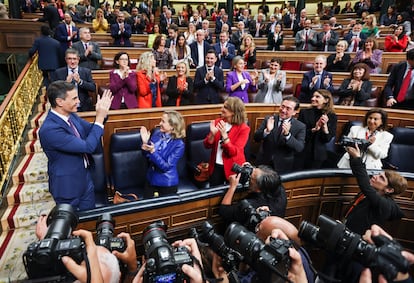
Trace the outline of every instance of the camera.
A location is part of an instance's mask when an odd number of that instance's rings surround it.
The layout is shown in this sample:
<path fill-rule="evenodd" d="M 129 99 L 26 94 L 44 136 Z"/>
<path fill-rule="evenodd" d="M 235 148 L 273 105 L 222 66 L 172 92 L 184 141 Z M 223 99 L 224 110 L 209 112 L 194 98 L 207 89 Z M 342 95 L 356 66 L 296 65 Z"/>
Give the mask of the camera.
<path fill-rule="evenodd" d="M 125 252 L 126 246 L 124 239 L 116 237 L 113 237 L 114 228 L 115 226 L 115 222 L 112 217 L 109 213 L 105 213 L 100 216 L 96 224 L 96 229 L 97 233 L 96 244 L 102 246 L 106 248 L 111 252 L 115 250 L 121 252 Z"/>
<path fill-rule="evenodd" d="M 78 223 L 78 217 L 70 204 L 58 204 L 52 209 L 47 218 L 48 229 L 44 239 L 30 244 L 27 249 L 23 254 L 23 262 L 29 279 L 53 277 L 61 277 L 65 274 L 70 275 L 61 261 L 61 257 L 65 256 L 69 256 L 79 264 L 83 259 L 86 251 L 84 242 L 80 237 L 71 237 L 71 233 Z M 46 279 L 41 282 L 49 282 Z"/>
<path fill-rule="evenodd" d="M 363 152 L 366 152 L 371 144 L 372 143 L 365 139 L 355 138 L 351 138 L 347 136 L 342 136 L 340 140 L 339 141 L 339 145 L 346 147 L 355 147 L 355 144 L 357 144 L 359 149 Z"/>
<path fill-rule="evenodd" d="M 409 263 L 401 254 L 402 248 L 400 244 L 382 235 L 374 237 L 372 237 L 375 245 L 370 244 L 362 239 L 361 236 L 347 229 L 344 224 L 333 219 L 325 215 L 320 215 L 318 219 L 319 227 L 305 221 L 302 222 L 299 229 L 299 237 L 311 244 L 320 248 L 323 248 L 347 261 L 352 259 L 369 268 L 376 274 L 382 273 L 389 283 L 396 277 L 398 272 L 406 273 L 408 271 Z"/>
<path fill-rule="evenodd" d="M 266 283 L 281 283 L 287 281 L 287 276 L 290 265 L 290 260 L 288 248 L 293 246 L 292 241 L 280 239 L 271 239 L 270 244 L 264 244 L 263 241 L 256 237 L 256 235 L 240 224 L 234 222 L 227 227 L 224 237 L 225 242 L 230 248 L 235 250 L 243 256 L 242 260 L 254 269 L 259 281 Z"/>
<path fill-rule="evenodd" d="M 261 210 L 261 209 L 257 210 L 252 206 L 250 204 L 247 200 L 241 200 L 239 205 L 239 209 L 242 216 L 244 220 L 242 224 L 249 230 L 253 232 L 255 232 L 255 230 L 258 224 L 264 219 L 269 216 L 270 216 L 270 211 Z"/>
<path fill-rule="evenodd" d="M 222 261 L 222 265 L 224 269 L 228 272 L 235 270 L 237 270 L 241 259 L 241 255 L 237 252 L 226 245 L 223 236 L 216 233 L 213 226 L 206 220 L 201 227 L 201 232 L 199 233 L 194 229 L 192 233 L 194 238 L 198 239 L 200 242 L 208 244 L 208 245 L 215 253 L 221 257 Z"/>
<path fill-rule="evenodd" d="M 240 184 L 244 185 L 249 181 L 254 169 L 254 167 L 253 166 L 249 164 L 245 164 L 242 166 L 236 163 L 234 163 L 231 169 L 231 170 L 237 174 L 241 174 L 241 176 L 239 182 Z"/>
<path fill-rule="evenodd" d="M 144 282 L 155 282 L 159 283 L 172 282 L 189 282 L 189 277 L 182 272 L 181 267 L 184 264 L 193 265 L 192 257 L 189 251 L 185 247 L 181 247 L 174 249 L 168 242 L 166 233 L 167 227 L 163 221 L 157 221 L 146 227 L 143 232 L 143 242 L 146 260 L 146 265 L 144 273 Z"/>

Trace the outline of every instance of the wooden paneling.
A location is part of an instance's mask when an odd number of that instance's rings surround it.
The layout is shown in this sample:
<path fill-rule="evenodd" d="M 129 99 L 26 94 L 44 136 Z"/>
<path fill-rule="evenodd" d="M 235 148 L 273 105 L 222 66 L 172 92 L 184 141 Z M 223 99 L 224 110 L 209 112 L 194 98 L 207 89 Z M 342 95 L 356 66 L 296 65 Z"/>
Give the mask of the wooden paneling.
<path fill-rule="evenodd" d="M 0 53 L 27 53 L 28 49 L 33 45 L 34 39 L 40 35 L 40 27 L 45 23 L 36 22 L 31 20 L 13 19 L 10 20 L 6 19 L 0 19 Z"/>

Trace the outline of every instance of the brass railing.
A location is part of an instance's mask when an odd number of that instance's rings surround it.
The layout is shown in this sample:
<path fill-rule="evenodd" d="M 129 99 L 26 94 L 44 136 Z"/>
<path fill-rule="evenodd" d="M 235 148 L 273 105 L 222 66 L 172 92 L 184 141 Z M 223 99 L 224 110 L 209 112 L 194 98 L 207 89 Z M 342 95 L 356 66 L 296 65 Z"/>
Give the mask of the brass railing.
<path fill-rule="evenodd" d="M 32 60 L 30 60 L 23 69 L 13 86 L 0 106 L 0 181 L 1 197 L 4 193 L 6 188 L 6 182 L 10 177 L 11 173 L 10 171 L 14 158 L 18 152 L 24 130 L 27 124 L 42 83 L 42 72 L 38 69 L 37 56 Z"/>

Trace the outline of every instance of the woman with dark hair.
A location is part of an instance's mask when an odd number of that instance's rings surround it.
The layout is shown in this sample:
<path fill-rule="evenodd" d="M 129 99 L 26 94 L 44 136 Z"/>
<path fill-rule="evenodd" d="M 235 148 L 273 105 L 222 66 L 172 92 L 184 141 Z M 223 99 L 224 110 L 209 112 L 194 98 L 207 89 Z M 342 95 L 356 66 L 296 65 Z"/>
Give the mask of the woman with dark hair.
<path fill-rule="evenodd" d="M 396 24 L 397 19 L 396 18 L 395 7 L 393 6 L 389 6 L 387 10 L 387 13 L 384 13 L 380 18 L 380 26 L 388 26 Z"/>
<path fill-rule="evenodd" d="M 320 89 L 313 93 L 311 100 L 311 104 L 310 108 L 301 110 L 299 114 L 298 120 L 304 123 L 306 126 L 305 149 L 299 155 L 298 166 L 307 169 L 317 169 L 321 168 L 323 163 L 327 158 L 327 151 L 326 144 L 330 142 L 335 137 L 336 133 L 337 117 L 334 111 L 333 104 L 333 99 L 331 94 L 328 90 Z"/>
<path fill-rule="evenodd" d="M 171 195 L 177 192 L 179 178 L 177 168 L 177 164 L 184 154 L 185 146 L 183 139 L 185 138 L 185 122 L 181 114 L 176 111 L 168 110 L 163 113 L 159 126 L 159 130 L 155 130 L 152 135 L 143 125 L 140 130 L 142 141 L 142 149 L 145 153 L 149 163 L 147 175 L 147 181 L 148 183 L 146 195 L 148 197 L 154 196 L 154 192 L 158 192 L 159 196 Z"/>
<path fill-rule="evenodd" d="M 411 24 L 410 17 L 408 13 L 409 12 L 403 12 L 397 15 L 397 20 L 396 24 L 398 25 L 402 25 L 404 26 L 405 34 L 409 37 L 411 34 Z"/>
<path fill-rule="evenodd" d="M 286 83 L 286 72 L 281 70 L 282 62 L 281 58 L 272 58 L 269 65 L 269 68 L 262 70 L 259 77 L 258 86 L 259 91 L 255 97 L 254 102 L 261 103 L 278 104 L 282 102 L 282 91 L 284 90 Z"/>
<path fill-rule="evenodd" d="M 111 109 L 138 108 L 137 97 L 137 82 L 136 73 L 130 69 L 130 62 L 129 55 L 125 52 L 121 51 L 115 55 L 113 64 L 114 68 L 110 73 L 109 86 L 114 98 L 112 99 Z"/>
<path fill-rule="evenodd" d="M 348 135 L 347 136 L 351 138 L 355 138 L 364 139 L 370 142 L 367 151 L 363 157 L 365 165 L 367 169 L 382 169 L 383 163 L 382 165 L 381 159 L 387 158 L 390 145 L 393 139 L 393 135 L 387 131 L 387 114 L 383 109 L 377 108 L 369 110 L 365 115 L 362 126 L 352 126 Z M 338 163 L 338 168 L 350 168 L 350 164 L 349 161 L 350 157 L 348 153 L 345 153 Z"/>
<path fill-rule="evenodd" d="M 385 52 L 404 52 L 407 47 L 409 40 L 408 36 L 405 34 L 405 30 L 404 25 L 399 25 L 395 28 L 393 36 L 391 35 L 386 36 L 385 40 L 384 49 Z"/>
<path fill-rule="evenodd" d="M 171 45 L 169 50 L 172 57 L 172 65 L 174 69 L 178 62 L 184 62 L 190 66 L 194 63 L 191 56 L 191 52 L 190 48 L 186 42 L 184 34 L 180 33 L 177 37 L 177 44 L 175 45 Z"/>
<path fill-rule="evenodd" d="M 193 79 L 189 75 L 189 68 L 188 64 L 184 61 L 179 61 L 176 65 L 176 75 L 169 78 L 167 87 L 166 92 L 168 99 L 164 106 L 176 106 L 189 105 L 192 99 L 194 86 Z"/>
<path fill-rule="evenodd" d="M 156 36 L 155 40 L 154 40 L 152 53 L 154 54 L 154 58 L 156 61 L 156 67 L 160 69 L 170 69 L 172 65 L 172 57 L 170 53 L 168 48 L 165 47 L 166 41 L 166 35 L 162 34 L 161 34 L 157 36 Z"/>
<path fill-rule="evenodd" d="M 160 35 L 160 28 L 159 24 L 154 24 L 154 25 L 152 29 L 152 33 L 148 33 L 147 47 L 150 48 L 152 48 L 156 37 L 159 35 Z"/>
<path fill-rule="evenodd" d="M 381 71 L 380 67 L 382 63 L 382 54 L 383 50 L 377 49 L 377 45 L 376 40 L 372 37 L 368 37 L 370 38 L 367 38 L 364 44 L 363 50 L 359 50 L 355 55 L 354 60 L 353 58 L 352 64 L 360 63 L 364 63 L 367 64 L 370 69 L 370 73 L 380 73 Z"/>
<path fill-rule="evenodd" d="M 277 23 L 275 26 L 273 34 L 272 32 L 269 32 L 268 41 L 267 39 L 268 45 L 267 50 L 278 51 L 280 50 L 280 47 L 283 43 L 283 33 L 281 24 Z"/>
<path fill-rule="evenodd" d="M 247 118 L 244 103 L 237 97 L 229 97 L 224 103 L 221 109 L 221 117 L 215 120 L 210 122 L 210 131 L 204 140 L 204 145 L 207 149 L 211 149 L 211 154 L 209 162 L 209 172 L 210 176 L 209 181 L 211 186 L 223 185 L 228 180 L 230 175 L 234 174 L 231 169 L 234 163 L 241 165 L 246 161 L 244 150 L 248 140 L 250 129 L 246 122 Z"/>
<path fill-rule="evenodd" d="M 364 101 L 370 98 L 372 89 L 372 83 L 369 81 L 370 77 L 369 68 L 366 64 L 362 63 L 356 63 L 352 68 L 350 72 L 350 78 L 344 80 L 341 85 L 338 91 L 340 98 L 339 104 L 349 106 L 359 106 L 363 105 Z"/>

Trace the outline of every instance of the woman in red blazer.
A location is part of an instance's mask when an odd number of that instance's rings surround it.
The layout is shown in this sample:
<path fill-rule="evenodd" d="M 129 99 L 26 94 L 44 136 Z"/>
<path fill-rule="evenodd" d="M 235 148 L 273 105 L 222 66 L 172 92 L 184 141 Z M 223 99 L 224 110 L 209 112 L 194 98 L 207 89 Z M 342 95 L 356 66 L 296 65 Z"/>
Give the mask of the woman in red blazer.
<path fill-rule="evenodd" d="M 210 186 L 215 186 L 224 184 L 230 175 L 234 174 L 231 169 L 234 163 L 241 165 L 246 161 L 244 153 L 244 149 L 248 140 L 250 129 L 246 122 L 246 116 L 244 103 L 237 97 L 230 97 L 225 101 L 221 111 L 221 117 L 215 120 L 210 122 L 210 131 L 204 140 L 204 147 L 212 149 L 209 164 L 209 169 L 210 179 L 209 177 Z"/>
<path fill-rule="evenodd" d="M 408 36 L 405 33 L 405 29 L 403 25 L 399 25 L 394 29 L 394 34 L 386 36 L 384 44 L 384 51 L 389 52 L 404 52 L 407 47 L 409 40 Z"/>
<path fill-rule="evenodd" d="M 162 107 L 161 96 L 161 91 L 166 75 L 164 71 L 161 75 L 156 67 L 155 68 L 156 62 L 154 56 L 151 52 L 144 52 L 140 57 L 137 67 L 137 77 L 138 99 L 138 108 Z"/>

